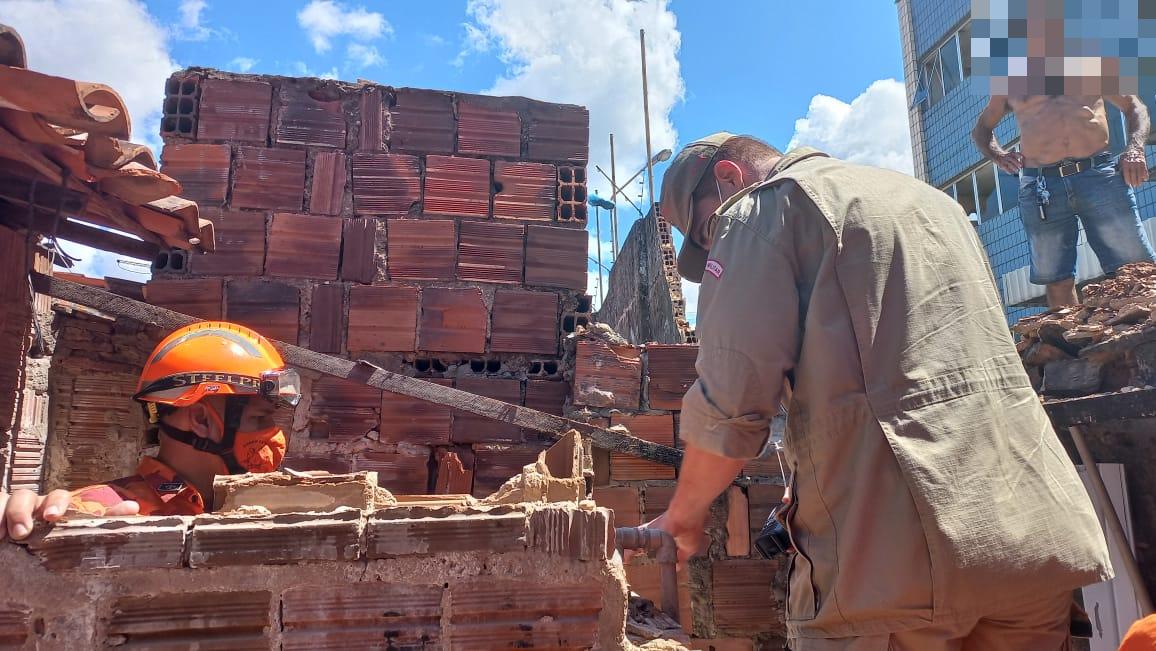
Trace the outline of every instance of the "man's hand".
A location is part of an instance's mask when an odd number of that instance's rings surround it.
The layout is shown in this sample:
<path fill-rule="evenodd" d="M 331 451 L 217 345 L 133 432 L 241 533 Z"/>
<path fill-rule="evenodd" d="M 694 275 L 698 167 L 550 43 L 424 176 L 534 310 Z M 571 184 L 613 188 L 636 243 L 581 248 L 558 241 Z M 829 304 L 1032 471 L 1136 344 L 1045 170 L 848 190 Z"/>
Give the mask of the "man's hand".
<path fill-rule="evenodd" d="M 1136 188 L 1143 184 L 1149 177 L 1148 167 L 1145 154 L 1143 148 L 1129 148 L 1122 153 L 1119 160 L 1119 172 L 1123 174 L 1125 182 L 1132 188 Z"/>
<path fill-rule="evenodd" d="M 1024 156 L 1019 152 L 1011 151 L 1013 152 L 1006 152 L 996 155 L 994 161 L 1001 171 L 1009 175 L 1016 175 L 1023 169 L 1025 162 Z"/>
<path fill-rule="evenodd" d="M 36 521 L 54 522 L 59 521 L 65 514 L 70 504 L 70 492 L 65 490 L 55 490 L 44 496 L 38 495 L 31 490 L 22 489 L 9 494 L 0 490 L 0 542 L 9 536 L 13 540 L 22 540 L 30 534 Z M 139 511 L 138 502 L 126 500 L 109 508 L 103 515 L 110 516 L 123 516 L 136 515 Z"/>
<path fill-rule="evenodd" d="M 650 522 L 643 525 L 644 527 L 658 529 L 669 533 L 674 539 L 678 548 L 678 561 L 680 565 L 690 558 L 702 552 L 709 545 L 705 529 L 705 514 L 700 518 L 690 518 L 697 521 L 680 521 L 674 513 L 667 511 Z M 624 563 L 628 563 L 634 552 L 627 549 L 624 553 Z"/>

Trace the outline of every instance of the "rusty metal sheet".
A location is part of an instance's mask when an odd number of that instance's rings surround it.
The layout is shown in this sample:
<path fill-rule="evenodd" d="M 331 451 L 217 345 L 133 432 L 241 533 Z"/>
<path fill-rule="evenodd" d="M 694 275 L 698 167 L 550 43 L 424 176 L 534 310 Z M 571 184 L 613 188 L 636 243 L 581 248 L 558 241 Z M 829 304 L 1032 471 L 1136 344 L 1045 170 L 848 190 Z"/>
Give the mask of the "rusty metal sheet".
<path fill-rule="evenodd" d="M 485 218 L 489 216 L 490 178 L 490 161 L 482 159 L 432 155 L 426 157 L 426 172 L 424 190 L 423 214 L 444 216 Z"/>
<path fill-rule="evenodd" d="M 557 294 L 550 292 L 537 292 L 497 290 L 492 309 L 491 352 L 525 353 L 547 355 L 556 355 L 558 351 L 559 329 L 559 303 Z"/>
<path fill-rule="evenodd" d="M 336 218 L 319 216 L 278 213 L 273 216 L 271 223 L 265 269 L 266 274 L 273 276 L 332 280 L 336 278 L 341 254 L 342 221 Z"/>
<path fill-rule="evenodd" d="M 224 140 L 267 144 L 272 98 L 272 86 L 264 82 L 239 80 L 207 79 L 202 82 L 197 127 L 197 140 Z"/>
<path fill-rule="evenodd" d="M 523 275 L 525 228 L 521 225 L 466 221 L 461 223 L 457 273 L 458 280 L 512 284 L 521 284 Z"/>
<path fill-rule="evenodd" d="M 352 167 L 354 208 L 357 215 L 407 215 L 421 200 L 421 174 L 418 157 L 406 155 L 357 153 L 353 157 Z"/>
<path fill-rule="evenodd" d="M 403 88 L 395 91 L 394 101 L 389 110 L 389 142 L 391 151 L 405 151 L 419 153 L 450 153 L 454 152 L 455 124 L 452 96 L 446 93 L 426 90 Z"/>
<path fill-rule="evenodd" d="M 554 165 L 540 163 L 496 161 L 494 175 L 493 218 L 547 221 L 554 220 L 557 189 L 557 170 Z"/>
<path fill-rule="evenodd" d="M 532 286 L 558 287 L 581 291 L 587 288 L 588 234 L 585 230 L 532 225 L 527 227 L 525 285 Z"/>
<path fill-rule="evenodd" d="M 306 167 L 306 155 L 304 151 L 255 147 L 239 147 L 230 207 L 275 210 L 301 211 L 303 201 Z"/>
<path fill-rule="evenodd" d="M 455 274 L 456 246 L 456 222 L 452 220 L 412 220 L 390 219 L 387 228 L 387 263 L 390 279 L 429 280 L 452 280 Z"/>

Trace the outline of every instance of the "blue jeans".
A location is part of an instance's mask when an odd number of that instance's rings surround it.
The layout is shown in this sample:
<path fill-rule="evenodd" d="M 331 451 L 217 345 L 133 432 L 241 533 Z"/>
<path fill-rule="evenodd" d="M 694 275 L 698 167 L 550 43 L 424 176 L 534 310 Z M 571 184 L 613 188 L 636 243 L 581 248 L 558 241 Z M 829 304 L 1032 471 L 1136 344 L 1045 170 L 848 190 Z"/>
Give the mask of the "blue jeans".
<path fill-rule="evenodd" d="M 1019 194 L 1020 217 L 1028 237 L 1031 254 L 1030 283 L 1045 285 L 1072 278 L 1076 274 L 1078 229 L 1077 217 L 1087 234 L 1088 241 L 1106 273 L 1111 274 L 1126 263 L 1155 260 L 1153 250 L 1142 228 L 1135 195 L 1118 170 L 1118 158 L 1068 177 L 1049 176 L 1045 177 L 1021 176 Z M 1042 178 L 1048 194 L 1048 203 L 1043 208 L 1046 219 L 1041 219 L 1037 178 Z"/>

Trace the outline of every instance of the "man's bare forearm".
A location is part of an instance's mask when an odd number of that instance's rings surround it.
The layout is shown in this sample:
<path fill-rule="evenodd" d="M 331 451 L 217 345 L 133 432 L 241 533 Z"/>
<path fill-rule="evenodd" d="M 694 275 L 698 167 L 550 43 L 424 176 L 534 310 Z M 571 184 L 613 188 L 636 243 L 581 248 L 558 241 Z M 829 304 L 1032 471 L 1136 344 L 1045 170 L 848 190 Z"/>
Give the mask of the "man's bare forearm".
<path fill-rule="evenodd" d="M 992 129 L 988 129 L 978 126 L 972 132 L 973 138 L 980 152 L 987 160 L 996 161 L 1006 153 L 1000 144 Z"/>
<path fill-rule="evenodd" d="M 1128 149 L 1135 149 L 1142 152 L 1149 136 L 1151 126 L 1149 113 L 1143 102 L 1137 99 L 1132 109 L 1125 114 L 1126 120 Z"/>
<path fill-rule="evenodd" d="M 688 443 L 686 447 L 680 469 L 676 490 L 667 512 L 669 517 L 679 522 L 688 523 L 697 523 L 705 519 L 711 504 L 721 493 L 729 487 L 744 465 L 746 460 L 719 456 Z"/>

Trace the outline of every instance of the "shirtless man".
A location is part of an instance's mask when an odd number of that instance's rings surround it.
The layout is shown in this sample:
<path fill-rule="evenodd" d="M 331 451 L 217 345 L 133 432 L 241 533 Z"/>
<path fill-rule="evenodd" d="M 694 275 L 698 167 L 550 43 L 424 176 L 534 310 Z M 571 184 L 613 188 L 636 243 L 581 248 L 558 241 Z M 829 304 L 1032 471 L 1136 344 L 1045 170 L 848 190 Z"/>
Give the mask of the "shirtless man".
<path fill-rule="evenodd" d="M 1031 249 L 1031 283 L 1046 285 L 1048 307 L 1079 303 L 1075 288 L 1077 217 L 1105 272 L 1111 274 L 1126 263 L 1154 260 L 1154 252 L 1141 226 L 1134 190 L 1149 178 L 1144 146 L 1151 128 L 1147 108 L 1137 96 L 1033 96 L 1019 97 L 993 96 L 979 117 L 972 134 L 980 152 L 1007 174 L 1021 173 L 1019 196 L 1020 215 Z M 1126 117 L 1127 145 L 1119 157 L 1111 157 L 1105 99 L 1120 109 Z M 1004 150 L 994 135 L 994 128 L 1009 111 L 1014 114 L 1021 134 L 1020 152 Z"/>

